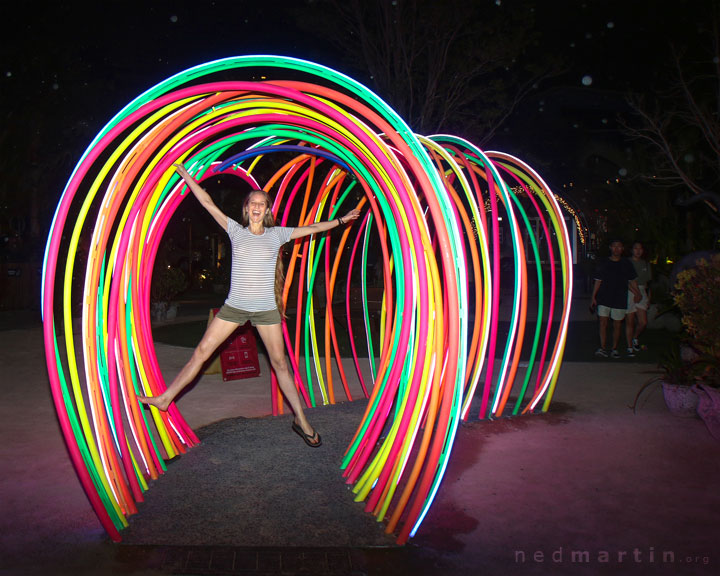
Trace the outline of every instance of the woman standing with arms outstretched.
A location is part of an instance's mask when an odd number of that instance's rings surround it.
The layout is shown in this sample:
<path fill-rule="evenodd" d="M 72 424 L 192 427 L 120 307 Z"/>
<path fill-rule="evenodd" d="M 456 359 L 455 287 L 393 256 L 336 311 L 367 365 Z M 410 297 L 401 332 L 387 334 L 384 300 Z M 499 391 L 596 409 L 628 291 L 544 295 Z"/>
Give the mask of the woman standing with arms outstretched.
<path fill-rule="evenodd" d="M 321 446 L 321 436 L 311 426 L 305 416 L 300 398 L 286 360 L 281 325 L 281 287 L 276 288 L 276 269 L 280 247 L 288 241 L 327 231 L 359 218 L 359 210 L 353 209 L 341 218 L 296 228 L 275 226 L 269 196 L 262 190 L 251 190 L 243 206 L 242 225 L 230 218 L 217 207 L 208 193 L 193 179 L 182 165 L 175 164 L 176 170 L 202 205 L 229 235 L 232 247 L 232 268 L 230 292 L 226 301 L 210 324 L 188 362 L 164 392 L 154 397 L 138 396 L 139 401 L 165 411 L 178 394 L 196 377 L 203 365 L 238 326 L 250 321 L 256 328 L 265 346 L 280 387 L 295 415 L 292 428 L 311 447 Z"/>

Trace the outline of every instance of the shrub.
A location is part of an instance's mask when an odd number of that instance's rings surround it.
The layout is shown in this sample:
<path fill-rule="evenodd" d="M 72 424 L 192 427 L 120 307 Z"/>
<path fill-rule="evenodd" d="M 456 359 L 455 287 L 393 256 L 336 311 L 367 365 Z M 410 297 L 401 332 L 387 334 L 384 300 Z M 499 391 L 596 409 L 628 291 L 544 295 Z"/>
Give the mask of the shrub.
<path fill-rule="evenodd" d="M 157 266 L 153 275 L 151 290 L 152 300 L 156 302 L 168 302 L 187 288 L 187 280 L 183 271 L 178 268 L 166 265 Z"/>
<path fill-rule="evenodd" d="M 720 330 L 717 323 L 720 318 L 720 254 L 715 254 L 710 261 L 700 260 L 695 267 L 683 271 L 678 276 L 673 295 L 675 303 L 680 311 L 682 322 L 688 334 L 693 339 L 690 343 L 697 351 L 702 362 L 707 365 L 706 379 L 717 383 L 720 379 Z"/>

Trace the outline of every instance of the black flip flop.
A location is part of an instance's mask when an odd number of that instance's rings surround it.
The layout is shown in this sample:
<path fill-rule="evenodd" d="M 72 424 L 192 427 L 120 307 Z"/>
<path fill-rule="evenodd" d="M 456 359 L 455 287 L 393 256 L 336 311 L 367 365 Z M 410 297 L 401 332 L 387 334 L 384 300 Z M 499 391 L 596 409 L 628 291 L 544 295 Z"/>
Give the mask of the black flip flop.
<path fill-rule="evenodd" d="M 298 434 L 305 442 L 309 446 L 315 448 L 321 446 L 322 442 L 320 436 L 315 430 L 313 435 L 305 434 L 302 429 L 297 423 L 293 421 L 292 426 L 292 430 Z M 317 442 L 312 442 L 312 441 L 316 434 L 317 438 Z"/>

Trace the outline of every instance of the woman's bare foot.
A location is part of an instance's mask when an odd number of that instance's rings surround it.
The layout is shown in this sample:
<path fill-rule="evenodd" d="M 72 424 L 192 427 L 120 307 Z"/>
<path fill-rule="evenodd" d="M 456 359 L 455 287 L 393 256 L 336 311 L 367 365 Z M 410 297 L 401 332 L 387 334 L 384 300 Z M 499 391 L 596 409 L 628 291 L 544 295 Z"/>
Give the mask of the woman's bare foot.
<path fill-rule="evenodd" d="M 155 406 L 157 408 L 162 411 L 167 411 L 171 400 L 166 399 L 163 395 L 152 397 L 142 396 L 138 395 L 137 398 L 142 404 Z"/>

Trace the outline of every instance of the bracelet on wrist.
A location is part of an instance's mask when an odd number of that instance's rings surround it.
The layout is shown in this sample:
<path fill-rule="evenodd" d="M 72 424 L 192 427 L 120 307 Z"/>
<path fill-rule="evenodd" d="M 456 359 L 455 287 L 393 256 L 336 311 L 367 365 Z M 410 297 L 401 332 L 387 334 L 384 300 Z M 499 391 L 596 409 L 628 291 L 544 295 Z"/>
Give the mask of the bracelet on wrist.
<path fill-rule="evenodd" d="M 342 218 L 340 217 L 338 217 L 338 221 L 340 225 L 344 225 L 344 222 Z"/>

